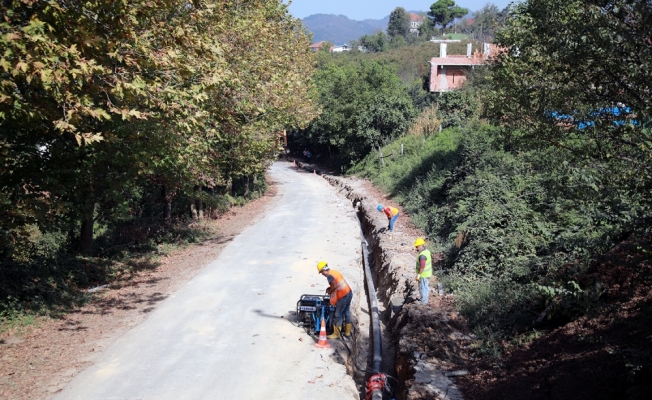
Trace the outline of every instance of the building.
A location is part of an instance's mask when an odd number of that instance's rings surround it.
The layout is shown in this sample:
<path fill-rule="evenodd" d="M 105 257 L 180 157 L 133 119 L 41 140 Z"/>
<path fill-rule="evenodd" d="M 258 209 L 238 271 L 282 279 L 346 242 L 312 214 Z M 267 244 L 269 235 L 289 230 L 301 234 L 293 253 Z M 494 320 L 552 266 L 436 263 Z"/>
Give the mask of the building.
<path fill-rule="evenodd" d="M 330 43 L 326 41 L 321 41 L 310 45 L 309 48 L 314 52 L 320 51 L 319 50 L 323 47 L 321 46 L 327 45 Z M 331 50 L 332 52 L 332 48 L 331 46 Z"/>
<path fill-rule="evenodd" d="M 351 46 L 350 46 L 346 44 L 339 46 L 335 46 L 331 47 L 331 52 L 334 53 L 338 53 L 342 52 L 349 51 L 351 50 Z"/>
<path fill-rule="evenodd" d="M 430 92 L 444 92 L 454 90 L 460 88 L 467 78 L 468 72 L 477 66 L 481 66 L 485 64 L 492 52 L 495 52 L 495 46 L 487 43 L 483 44 L 483 51 L 481 54 L 478 50 L 472 52 L 472 43 L 467 44 L 467 55 L 447 55 L 447 43 L 440 43 L 440 56 L 430 59 L 431 68 L 429 86 Z"/>
<path fill-rule="evenodd" d="M 409 13 L 410 25 L 409 33 L 418 36 L 419 34 L 419 28 L 423 22 L 424 18 L 418 15 L 413 13 Z"/>

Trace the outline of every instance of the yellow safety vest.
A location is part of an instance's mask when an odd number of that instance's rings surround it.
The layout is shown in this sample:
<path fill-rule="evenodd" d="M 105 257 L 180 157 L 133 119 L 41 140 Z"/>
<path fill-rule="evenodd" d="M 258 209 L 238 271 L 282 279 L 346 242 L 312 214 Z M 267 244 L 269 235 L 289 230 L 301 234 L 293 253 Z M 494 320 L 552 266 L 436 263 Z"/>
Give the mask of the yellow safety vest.
<path fill-rule="evenodd" d="M 425 249 L 421 252 L 420 252 L 417 258 L 416 263 L 416 271 L 417 275 L 419 275 L 420 267 L 420 256 L 423 255 L 426 257 L 426 263 L 425 267 L 423 271 L 420 275 L 421 278 L 428 278 L 432 276 L 432 263 L 431 252 L 427 249 Z"/>

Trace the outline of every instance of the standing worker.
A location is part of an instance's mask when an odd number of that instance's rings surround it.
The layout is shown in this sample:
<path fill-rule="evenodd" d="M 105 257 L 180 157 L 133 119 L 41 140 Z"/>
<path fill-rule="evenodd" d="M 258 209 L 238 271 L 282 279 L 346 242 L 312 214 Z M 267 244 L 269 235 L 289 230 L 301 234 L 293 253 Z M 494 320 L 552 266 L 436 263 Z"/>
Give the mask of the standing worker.
<path fill-rule="evenodd" d="M 379 211 L 383 211 L 387 217 L 389 222 L 388 229 L 389 233 L 393 231 L 394 224 L 399 216 L 399 210 L 396 208 L 388 206 L 386 207 L 382 207 L 384 206 L 379 204 L 377 207 L 378 212 Z"/>
<path fill-rule="evenodd" d="M 320 261 L 317 265 L 318 272 L 327 278 L 329 285 L 326 291 L 330 296 L 330 304 L 335 306 L 334 331 L 331 335 L 327 336 L 328 339 L 339 339 L 341 330 L 342 321 L 343 317 L 345 323 L 344 336 L 351 337 L 351 326 L 350 305 L 353 294 L 352 290 L 343 277 L 338 271 L 330 269 L 325 261 Z"/>
<path fill-rule="evenodd" d="M 418 256 L 416 262 L 416 279 L 419 283 L 419 287 L 421 298 L 421 304 L 428 304 L 429 286 L 429 281 L 432 274 L 432 258 L 430 250 L 426 249 L 424 239 L 419 237 L 415 241 L 414 245 L 418 253 Z"/>

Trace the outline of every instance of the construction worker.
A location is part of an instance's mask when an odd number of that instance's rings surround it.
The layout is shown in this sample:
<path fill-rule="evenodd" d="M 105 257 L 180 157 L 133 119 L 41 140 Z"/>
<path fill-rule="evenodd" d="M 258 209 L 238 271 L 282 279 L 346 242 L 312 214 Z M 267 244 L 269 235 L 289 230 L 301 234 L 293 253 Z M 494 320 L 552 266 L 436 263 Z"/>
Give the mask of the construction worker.
<path fill-rule="evenodd" d="M 330 296 L 330 303 L 336 307 L 334 321 L 334 332 L 326 338 L 330 339 L 339 339 L 343 318 L 345 323 L 344 336 L 351 337 L 351 326 L 350 305 L 353 294 L 352 290 L 343 277 L 338 271 L 330 269 L 325 261 L 319 261 L 317 265 L 318 272 L 327 278 L 329 285 L 326 291 Z"/>
<path fill-rule="evenodd" d="M 421 304 L 428 304 L 429 286 L 429 281 L 432 274 L 432 256 L 430 250 L 426 249 L 424 239 L 419 237 L 415 241 L 414 246 L 418 252 L 418 256 L 416 262 L 416 279 L 419 283 L 419 289 L 421 297 Z"/>
<path fill-rule="evenodd" d="M 390 206 L 384 207 L 384 206 L 380 204 L 376 207 L 378 211 L 383 211 L 387 217 L 389 222 L 387 230 L 390 232 L 394 231 L 393 230 L 394 225 L 396 221 L 399 216 L 399 211 L 397 208 L 391 207 Z"/>

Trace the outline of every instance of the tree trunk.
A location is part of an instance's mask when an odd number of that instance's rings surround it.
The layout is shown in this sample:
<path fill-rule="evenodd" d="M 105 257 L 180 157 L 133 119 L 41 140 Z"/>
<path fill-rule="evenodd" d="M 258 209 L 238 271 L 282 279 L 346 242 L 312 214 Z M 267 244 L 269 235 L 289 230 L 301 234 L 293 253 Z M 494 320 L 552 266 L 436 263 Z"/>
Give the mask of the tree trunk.
<path fill-rule="evenodd" d="M 80 240 L 80 251 L 85 254 L 89 254 L 92 252 L 93 242 L 93 227 L 94 221 L 92 216 L 83 220 L 81 225 Z"/>
<path fill-rule="evenodd" d="M 172 208 L 172 195 L 167 185 L 164 185 L 163 189 L 164 189 L 165 208 L 164 209 L 164 219 L 166 224 L 171 224 L 172 222 L 172 214 L 171 216 Z"/>
<path fill-rule="evenodd" d="M 191 200 L 190 205 L 191 213 L 193 220 L 197 220 L 198 218 L 197 208 L 196 207 L 195 200 Z"/>
<path fill-rule="evenodd" d="M 249 191 L 249 177 L 248 175 L 245 179 L 244 188 L 244 193 L 243 197 L 246 197 L 248 195 Z"/>
<path fill-rule="evenodd" d="M 197 202 L 198 217 L 201 221 L 204 218 L 203 203 L 201 199 L 198 199 Z"/>
<path fill-rule="evenodd" d="M 229 195 L 233 196 L 233 191 L 232 193 L 233 186 L 233 182 L 232 178 L 229 178 L 227 182 L 226 191 Z"/>

